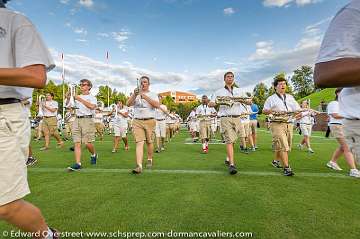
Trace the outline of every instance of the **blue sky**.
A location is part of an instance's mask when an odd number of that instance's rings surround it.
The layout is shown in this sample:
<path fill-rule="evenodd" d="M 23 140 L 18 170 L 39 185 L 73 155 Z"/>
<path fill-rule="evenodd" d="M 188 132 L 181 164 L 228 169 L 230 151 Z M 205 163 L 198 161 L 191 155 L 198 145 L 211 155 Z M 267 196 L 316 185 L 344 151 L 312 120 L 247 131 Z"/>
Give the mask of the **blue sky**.
<path fill-rule="evenodd" d="M 261 81 L 269 83 L 274 74 L 283 71 L 289 74 L 298 67 L 304 64 L 313 65 L 324 33 L 331 19 L 340 8 L 350 1 L 346 0 L 133 0 L 13 0 L 8 3 L 10 8 L 26 15 L 35 24 L 51 51 L 58 67 L 49 74 L 50 78 L 59 81 L 61 72 L 60 53 L 65 53 L 66 80 L 76 82 L 82 78 L 88 78 L 98 85 L 108 83 L 119 90 L 127 93 L 135 87 L 137 77 L 143 74 L 148 75 L 152 78 L 152 87 L 153 91 L 176 90 L 183 90 L 209 94 L 223 85 L 222 76 L 225 71 L 231 70 L 235 72 L 238 84 L 248 90 L 253 88 L 255 84 Z M 109 62 L 104 58 L 107 50 L 110 54 Z"/>

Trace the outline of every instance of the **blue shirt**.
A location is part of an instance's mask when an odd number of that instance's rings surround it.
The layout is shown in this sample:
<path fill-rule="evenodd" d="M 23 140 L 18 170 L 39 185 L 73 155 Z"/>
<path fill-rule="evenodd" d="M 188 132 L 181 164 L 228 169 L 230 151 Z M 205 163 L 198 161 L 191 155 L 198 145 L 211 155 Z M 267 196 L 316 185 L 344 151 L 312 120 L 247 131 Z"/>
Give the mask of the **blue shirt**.
<path fill-rule="evenodd" d="M 257 120 L 257 116 L 259 109 L 258 107 L 254 102 L 251 106 L 252 113 L 253 112 L 255 113 L 250 115 L 250 120 Z"/>

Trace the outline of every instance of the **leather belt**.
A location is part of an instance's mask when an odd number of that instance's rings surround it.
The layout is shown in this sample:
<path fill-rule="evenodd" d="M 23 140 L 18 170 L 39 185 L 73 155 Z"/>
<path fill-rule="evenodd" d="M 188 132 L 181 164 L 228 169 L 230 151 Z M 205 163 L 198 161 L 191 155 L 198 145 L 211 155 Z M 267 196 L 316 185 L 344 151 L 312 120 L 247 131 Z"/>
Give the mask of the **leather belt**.
<path fill-rule="evenodd" d="M 155 119 L 158 121 L 164 121 L 166 119 Z"/>
<path fill-rule="evenodd" d="M 342 125 L 342 123 L 330 123 L 328 124 L 335 125 Z"/>
<path fill-rule="evenodd" d="M 57 116 L 44 116 L 44 118 L 52 118 Z"/>
<path fill-rule="evenodd" d="M 134 118 L 137 120 L 150 120 L 155 118 L 151 117 L 149 118 Z"/>
<path fill-rule="evenodd" d="M 220 118 L 226 118 L 224 117 L 233 118 L 238 118 L 241 116 L 239 115 L 229 115 L 227 116 L 220 116 Z"/>
<path fill-rule="evenodd" d="M 22 101 L 20 99 L 12 98 L 3 98 L 1 99 L 0 100 L 0 105 L 4 105 L 9 104 L 18 103 Z"/>
<path fill-rule="evenodd" d="M 93 118 L 93 116 L 91 115 L 85 115 L 81 116 L 75 116 L 78 118 Z"/>

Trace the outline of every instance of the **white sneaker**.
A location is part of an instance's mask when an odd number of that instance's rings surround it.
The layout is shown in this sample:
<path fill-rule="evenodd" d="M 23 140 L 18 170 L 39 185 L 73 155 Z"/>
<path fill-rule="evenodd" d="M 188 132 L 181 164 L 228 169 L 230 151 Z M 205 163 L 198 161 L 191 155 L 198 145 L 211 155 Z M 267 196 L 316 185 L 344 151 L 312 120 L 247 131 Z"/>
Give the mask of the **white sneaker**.
<path fill-rule="evenodd" d="M 298 144 L 297 147 L 298 147 L 300 151 L 301 150 L 303 149 L 303 145 L 302 144 Z"/>
<path fill-rule="evenodd" d="M 360 178 L 360 171 L 357 169 L 351 169 L 349 175 L 351 177 Z"/>
<path fill-rule="evenodd" d="M 314 152 L 310 147 L 308 150 L 309 153 L 314 153 Z"/>
<path fill-rule="evenodd" d="M 330 161 L 325 165 L 328 167 L 334 170 L 341 171 L 342 170 L 337 163 L 333 162 L 334 161 Z"/>

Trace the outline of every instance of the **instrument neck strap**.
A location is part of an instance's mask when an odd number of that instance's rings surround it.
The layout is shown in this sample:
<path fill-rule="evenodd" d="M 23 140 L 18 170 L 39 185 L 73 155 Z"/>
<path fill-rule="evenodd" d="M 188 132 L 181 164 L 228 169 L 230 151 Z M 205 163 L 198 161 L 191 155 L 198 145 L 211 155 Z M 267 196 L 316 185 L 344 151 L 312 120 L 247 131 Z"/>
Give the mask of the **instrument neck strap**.
<path fill-rule="evenodd" d="M 234 96 L 233 93 L 233 87 L 228 88 L 225 84 L 225 87 L 224 87 L 227 91 L 231 93 L 232 96 Z"/>
<path fill-rule="evenodd" d="M 285 106 L 287 111 L 288 111 L 288 108 L 286 102 L 286 95 L 285 93 L 283 98 L 279 93 L 276 92 L 276 94 L 281 100 Z"/>

